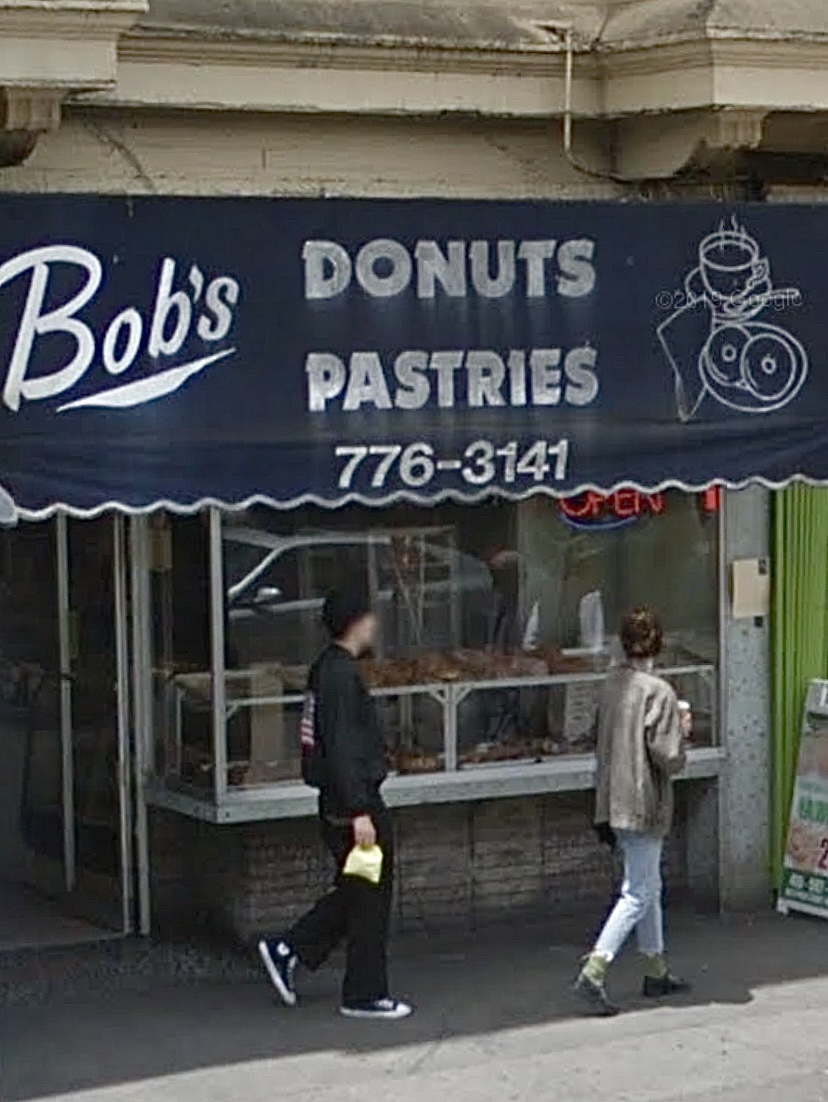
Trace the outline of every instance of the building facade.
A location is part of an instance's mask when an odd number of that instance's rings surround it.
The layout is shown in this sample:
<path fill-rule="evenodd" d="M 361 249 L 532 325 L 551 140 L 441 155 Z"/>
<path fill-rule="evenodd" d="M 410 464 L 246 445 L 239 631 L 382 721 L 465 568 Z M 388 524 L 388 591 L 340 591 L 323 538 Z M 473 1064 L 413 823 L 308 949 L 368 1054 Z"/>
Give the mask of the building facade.
<path fill-rule="evenodd" d="M 315 565 L 320 533 L 347 532 L 394 607 L 415 592 L 407 579 L 383 589 L 382 570 L 400 571 L 403 537 L 417 545 L 419 621 L 399 609 L 389 615 L 404 660 L 419 650 L 490 650 L 496 643 L 464 595 L 449 626 L 424 629 L 438 584 L 455 594 L 475 587 L 511 592 L 522 639 L 496 649 L 537 655 L 525 636 L 534 610 L 554 607 L 557 618 L 540 642 L 557 648 L 555 661 L 467 676 L 468 698 L 452 688 L 437 694 L 443 734 L 424 746 L 408 745 L 406 732 L 430 729 L 422 700 L 376 680 L 409 761 L 388 788 L 398 812 L 401 870 L 396 915 L 401 928 L 476 922 L 530 911 L 577 912 L 604 902 L 614 870 L 589 829 L 592 764 L 587 747 L 570 738 L 580 700 L 569 674 L 585 675 L 582 598 L 600 591 L 608 622 L 627 601 L 658 597 L 677 651 L 668 664 L 708 720 L 679 789 L 679 821 L 668 866 L 672 891 L 703 906 L 760 907 L 769 903 L 770 708 L 767 614 L 739 615 L 730 594 L 731 564 L 770 557 L 770 493 L 756 485 L 707 500 L 676 490 L 653 507 L 639 501 L 627 527 L 580 523 L 579 510 L 624 513 L 630 503 L 575 501 L 567 510 L 524 503 L 319 515 L 203 515 L 31 519 L 2 534 L 5 584 L 15 597 L 13 624 L 41 623 L 25 649 L 8 642 L 7 725 L 16 768 L 9 786 L 4 879 L 45 891 L 98 926 L 146 932 L 208 923 L 245 940 L 290 920 L 328 875 L 312 821 L 312 798 L 276 766 L 290 740 L 290 659 L 269 645 L 249 658 L 243 638 L 246 611 L 224 593 L 238 549 L 312 530 L 317 541 L 295 566 L 297 601 L 316 601 L 328 567 Z M 305 3 L 79 3 L 58 12 L 47 1 L 0 2 L 0 191 L 10 196 L 150 197 L 653 202 L 821 202 L 826 165 L 828 21 L 815 0 L 705 4 L 643 0 L 545 2 Z M 203 683 L 231 685 L 233 669 L 247 677 L 243 724 Z M 676 562 L 674 592 L 651 585 L 663 557 Z M 499 552 L 519 556 L 518 582 L 491 569 Z M 307 615 L 298 617 L 302 660 L 314 639 Z M 515 728 L 505 739 L 489 730 L 503 720 Z M 424 580 L 430 555 L 438 579 Z"/>

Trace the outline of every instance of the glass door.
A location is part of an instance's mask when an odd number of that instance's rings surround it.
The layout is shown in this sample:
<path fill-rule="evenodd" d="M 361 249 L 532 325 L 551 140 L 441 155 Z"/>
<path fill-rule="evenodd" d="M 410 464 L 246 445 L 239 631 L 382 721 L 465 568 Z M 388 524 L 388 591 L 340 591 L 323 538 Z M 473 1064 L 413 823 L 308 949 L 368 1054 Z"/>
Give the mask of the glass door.
<path fill-rule="evenodd" d="M 107 517 L 85 522 L 59 518 L 0 531 L 0 747 L 4 756 L 0 778 L 0 948 L 84 940 L 131 929 L 131 880 L 127 668 L 127 568 L 122 519 Z"/>
<path fill-rule="evenodd" d="M 64 815 L 63 766 L 56 534 L 54 521 L 0 530 L 0 745 L 3 767 L 0 771 L 0 946 L 7 948 L 53 940 L 63 921 L 62 910 L 53 904 L 54 896 L 65 891 L 66 820 Z"/>
<path fill-rule="evenodd" d="M 116 930 L 128 930 L 131 922 L 131 882 L 129 760 L 127 565 L 123 518 L 107 516 L 90 520 L 58 522 L 58 575 L 61 618 L 62 712 L 68 750 L 64 762 L 66 806 L 66 881 L 71 901 L 78 913 L 99 925 Z"/>

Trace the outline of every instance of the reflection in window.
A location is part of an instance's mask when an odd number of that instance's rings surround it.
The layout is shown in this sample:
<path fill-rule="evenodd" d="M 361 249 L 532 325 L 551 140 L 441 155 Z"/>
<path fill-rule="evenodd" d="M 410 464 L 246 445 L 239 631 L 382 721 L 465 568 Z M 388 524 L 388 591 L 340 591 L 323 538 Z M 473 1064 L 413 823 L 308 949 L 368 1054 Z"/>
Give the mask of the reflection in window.
<path fill-rule="evenodd" d="M 154 723 L 155 740 L 154 753 L 156 772 L 170 783 L 181 783 L 200 789 L 211 789 L 214 783 L 210 611 L 209 591 L 210 583 L 208 516 L 175 517 L 158 513 L 151 521 L 151 585 Z"/>
<path fill-rule="evenodd" d="M 644 500 L 630 494 L 618 503 L 621 515 L 574 522 L 560 502 L 539 498 L 520 505 L 497 503 L 468 507 L 311 510 L 282 514 L 256 508 L 224 525 L 224 547 L 228 613 L 227 664 L 239 694 L 249 682 L 251 725 L 261 727 L 254 773 L 263 778 L 298 774 L 296 715 L 277 698 L 303 692 L 309 665 L 324 643 L 319 616 L 326 591 L 358 583 L 368 587 L 382 627 L 377 653 L 363 663 L 365 680 L 382 695 L 381 707 L 394 763 L 401 772 L 436 770 L 445 766 L 445 709 L 424 686 L 453 686 L 459 766 L 532 759 L 590 749 L 595 696 L 601 673 L 613 659 L 614 624 L 629 605 L 648 602 L 660 610 L 667 630 L 666 665 L 681 668 L 718 661 L 717 518 L 693 495 L 670 493 Z M 714 685 L 689 672 L 676 685 L 697 707 L 697 738 L 712 738 Z M 587 683 L 525 685 L 526 681 L 596 674 Z"/>
<path fill-rule="evenodd" d="M 358 584 L 368 588 L 381 628 L 377 652 L 363 661 L 364 679 L 378 695 L 393 764 L 402 773 L 546 758 L 590 750 L 596 693 L 604 670 L 617 658 L 616 623 L 629 606 L 645 602 L 661 612 L 668 641 L 663 660 L 679 693 L 694 704 L 696 739 L 703 743 L 715 739 L 715 669 L 718 662 L 718 518 L 707 497 L 671 492 L 646 498 L 629 491 L 615 503 L 594 498 L 571 507 L 551 499 L 458 506 L 274 510 L 259 507 L 222 518 L 228 785 L 249 786 L 299 777 L 299 717 L 309 666 L 325 643 L 319 615 L 327 591 Z M 176 691 L 173 705 L 178 777 L 211 783 L 208 537 L 204 520 L 165 519 L 171 543 L 164 570 L 155 569 L 156 669 L 172 671 Z"/>

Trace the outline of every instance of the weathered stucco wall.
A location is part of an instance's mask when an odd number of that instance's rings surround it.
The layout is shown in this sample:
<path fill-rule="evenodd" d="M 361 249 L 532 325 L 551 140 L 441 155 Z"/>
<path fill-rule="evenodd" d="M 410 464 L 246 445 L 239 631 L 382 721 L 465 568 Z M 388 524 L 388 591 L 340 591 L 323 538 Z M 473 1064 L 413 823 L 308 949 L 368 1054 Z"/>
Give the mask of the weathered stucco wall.
<path fill-rule="evenodd" d="M 560 124 L 462 118 L 429 119 L 337 117 L 243 113 L 126 113 L 72 109 L 60 130 L 44 137 L 26 165 L 0 171 L 0 189 L 11 191 L 329 196 L 333 195 L 510 198 L 609 198 L 620 191 L 615 185 L 583 176 L 567 163 L 561 148 Z M 591 135 L 581 128 L 579 142 L 588 143 Z"/>

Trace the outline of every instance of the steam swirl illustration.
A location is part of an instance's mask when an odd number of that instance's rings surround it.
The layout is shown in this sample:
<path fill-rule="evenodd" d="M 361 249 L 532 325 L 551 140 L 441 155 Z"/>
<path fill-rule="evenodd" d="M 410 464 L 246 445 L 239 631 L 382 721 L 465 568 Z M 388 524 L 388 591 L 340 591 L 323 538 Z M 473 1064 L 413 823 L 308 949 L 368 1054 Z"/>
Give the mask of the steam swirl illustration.
<path fill-rule="evenodd" d="M 807 377 L 809 365 L 805 348 L 788 330 L 758 317 L 771 306 L 780 309 L 801 299 L 797 288 L 774 289 L 768 260 L 761 253 L 760 245 L 734 218 L 703 239 L 698 248 L 698 263 L 684 279 L 684 304 L 657 327 L 658 336 L 674 374 L 679 419 L 690 421 L 707 395 L 727 408 L 744 413 L 768 413 L 784 407 L 796 397 Z"/>

